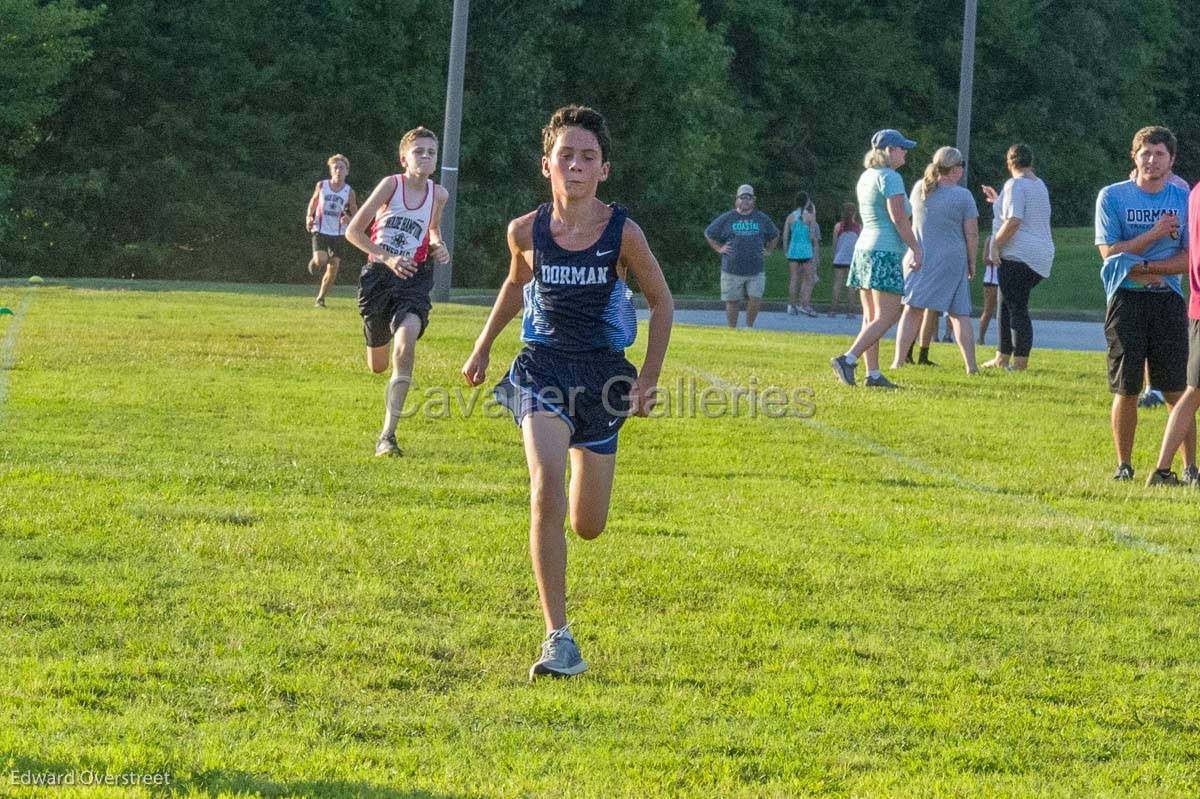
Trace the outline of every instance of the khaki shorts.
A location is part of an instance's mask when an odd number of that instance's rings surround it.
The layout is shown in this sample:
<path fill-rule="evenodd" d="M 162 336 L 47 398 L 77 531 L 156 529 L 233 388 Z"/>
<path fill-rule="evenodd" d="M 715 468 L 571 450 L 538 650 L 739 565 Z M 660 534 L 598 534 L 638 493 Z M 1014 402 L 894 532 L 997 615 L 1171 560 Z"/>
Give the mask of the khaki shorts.
<path fill-rule="evenodd" d="M 721 299 L 726 302 L 735 302 L 750 298 L 761 299 L 765 289 L 765 271 L 752 275 L 738 275 L 721 272 Z"/>

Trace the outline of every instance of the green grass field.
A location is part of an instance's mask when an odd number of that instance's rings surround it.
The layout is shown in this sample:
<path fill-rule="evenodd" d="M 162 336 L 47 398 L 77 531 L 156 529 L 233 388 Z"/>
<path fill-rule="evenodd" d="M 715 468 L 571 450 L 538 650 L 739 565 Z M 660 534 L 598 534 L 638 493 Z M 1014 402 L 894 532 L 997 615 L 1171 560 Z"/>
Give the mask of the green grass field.
<path fill-rule="evenodd" d="M 1194 493 L 1113 484 L 1103 354 L 1038 351 L 1033 372 L 965 376 L 947 345 L 934 345 L 943 369 L 894 372 L 904 391 L 876 393 L 837 386 L 826 359 L 846 342 L 828 337 L 677 327 L 662 384 L 811 387 L 816 416 L 633 419 L 623 434 L 610 528 L 594 543 L 570 539 L 569 614 L 591 672 L 570 682 L 525 682 L 543 632 L 527 553 L 528 489 L 522 450 L 512 421 L 460 413 L 401 422 L 402 460 L 372 458 L 386 378 L 365 371 L 359 319 L 345 287 L 322 313 L 293 290 L 175 286 L 173 291 L 108 290 L 0 284 L 0 363 L 0 455 L 0 796 L 151 796 L 150 789 L 13 786 L 14 773 L 169 773 L 169 795 L 422 798 L 560 797 L 1194 797 L 1200 794 L 1200 513 Z M 487 309 L 438 305 L 418 354 L 417 388 L 462 386 L 457 373 Z M 1151 467 L 1166 414 L 1145 412 L 1134 462 L 1142 478 Z M 519 346 L 515 324 L 498 343 L 491 372 L 497 378 Z"/>
<path fill-rule="evenodd" d="M 1074 228 L 1055 228 L 1053 232 L 1056 246 L 1056 255 L 1050 278 L 1039 284 L 1031 294 L 1030 307 L 1035 313 L 1080 312 L 1090 313 L 1102 321 L 1106 301 L 1099 275 L 1100 261 L 1093 239 L 1094 231 L 1089 227 Z M 788 263 L 778 248 L 767 259 L 766 300 L 787 301 Z M 830 302 L 832 281 L 832 227 L 825 234 L 825 241 L 821 249 L 820 281 L 814 289 L 814 301 L 822 304 Z M 977 273 L 971 287 L 977 314 L 982 305 L 982 275 Z M 711 296 L 718 296 L 718 277 L 713 277 Z M 719 274 L 719 265 L 715 255 L 713 261 L 714 276 Z M 986 236 L 985 230 L 980 245 Z"/>

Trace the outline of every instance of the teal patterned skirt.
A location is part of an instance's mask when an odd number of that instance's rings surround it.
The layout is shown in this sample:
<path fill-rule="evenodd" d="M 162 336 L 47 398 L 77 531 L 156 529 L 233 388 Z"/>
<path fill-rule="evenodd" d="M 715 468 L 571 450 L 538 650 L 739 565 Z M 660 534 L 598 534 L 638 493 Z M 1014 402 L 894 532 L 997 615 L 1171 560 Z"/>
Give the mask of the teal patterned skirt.
<path fill-rule="evenodd" d="M 854 250 L 847 280 L 847 286 L 863 289 L 871 289 L 896 294 L 904 294 L 904 281 L 901 254 L 889 251 L 869 250 Z"/>

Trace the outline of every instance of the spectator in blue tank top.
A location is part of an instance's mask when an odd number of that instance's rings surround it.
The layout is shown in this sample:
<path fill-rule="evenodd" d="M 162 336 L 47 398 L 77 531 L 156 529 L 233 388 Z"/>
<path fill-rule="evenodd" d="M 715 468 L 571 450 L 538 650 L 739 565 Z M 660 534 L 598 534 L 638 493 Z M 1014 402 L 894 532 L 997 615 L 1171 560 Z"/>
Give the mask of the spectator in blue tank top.
<path fill-rule="evenodd" d="M 783 235 L 783 245 L 789 265 L 789 281 L 787 314 L 792 315 L 804 314 L 811 317 L 818 315 L 811 305 L 812 290 L 818 281 L 817 268 L 820 258 L 820 248 L 821 236 L 820 227 L 816 220 L 816 208 L 810 196 L 802 191 L 797 197 L 796 209 L 786 218 Z"/>
<path fill-rule="evenodd" d="M 473 387 L 484 382 L 492 345 L 503 329 L 525 307 L 524 348 L 496 389 L 496 398 L 510 409 L 522 432 L 530 477 L 531 501 L 530 549 L 546 630 L 541 655 L 531 668 L 529 677 L 577 675 L 587 669 L 569 629 L 566 614 L 566 545 L 564 525 L 568 512 L 572 529 L 585 541 L 598 537 L 606 525 L 616 461 L 617 433 L 628 415 L 646 416 L 656 403 L 657 385 L 671 332 L 674 300 L 642 230 L 619 209 L 597 199 L 597 187 L 609 176 L 609 135 L 605 119 L 594 109 L 570 105 L 556 111 L 543 131 L 542 173 L 551 183 L 552 201 L 509 224 L 510 271 L 462 373 Z M 632 273 L 651 308 L 646 356 L 639 374 L 623 356 L 637 329 L 624 281 Z M 565 476 L 569 456 L 571 479 L 568 493 Z"/>

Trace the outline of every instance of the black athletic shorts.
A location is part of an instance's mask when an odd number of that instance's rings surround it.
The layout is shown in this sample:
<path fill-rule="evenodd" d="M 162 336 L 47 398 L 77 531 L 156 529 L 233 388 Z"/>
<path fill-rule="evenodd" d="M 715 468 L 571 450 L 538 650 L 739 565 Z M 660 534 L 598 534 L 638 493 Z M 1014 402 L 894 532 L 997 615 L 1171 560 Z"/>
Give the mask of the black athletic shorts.
<path fill-rule="evenodd" d="M 1200 389 L 1200 320 L 1189 319 L 1189 334 L 1187 376 L 1187 386 Z"/>
<path fill-rule="evenodd" d="M 408 313 L 412 313 L 420 319 L 421 328 L 418 338 L 425 332 L 431 307 L 430 294 L 432 287 L 432 268 L 427 264 L 416 274 L 404 280 L 382 264 L 369 263 L 361 269 L 358 296 L 358 306 L 363 319 L 364 334 L 367 347 L 381 347 L 389 344 Z"/>
<path fill-rule="evenodd" d="M 319 233 L 313 233 L 312 238 L 313 252 L 327 251 L 331 258 L 344 259 L 350 254 L 351 250 L 357 250 L 349 244 L 344 236 L 338 236 Z"/>
<path fill-rule="evenodd" d="M 616 452 L 619 431 L 629 414 L 629 392 L 638 375 L 636 369 L 620 352 L 570 356 L 530 345 L 517 355 L 507 375 L 494 388 L 495 400 L 510 411 L 518 427 L 528 414 L 537 411 L 550 411 L 563 419 L 571 430 L 570 446 L 586 448 L 599 454 L 612 454 Z"/>
<path fill-rule="evenodd" d="M 1150 384 L 1156 389 L 1166 392 L 1183 391 L 1187 384 L 1188 360 L 1188 323 L 1186 302 L 1174 291 L 1142 291 L 1118 289 L 1108 305 L 1104 328 L 1108 346 L 1108 368 L 1110 391 L 1115 394 L 1133 396 L 1140 394 L 1143 388 L 1145 365 L 1149 365 Z"/>

